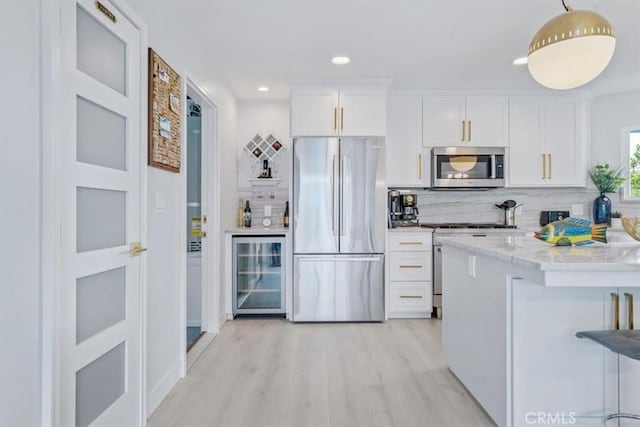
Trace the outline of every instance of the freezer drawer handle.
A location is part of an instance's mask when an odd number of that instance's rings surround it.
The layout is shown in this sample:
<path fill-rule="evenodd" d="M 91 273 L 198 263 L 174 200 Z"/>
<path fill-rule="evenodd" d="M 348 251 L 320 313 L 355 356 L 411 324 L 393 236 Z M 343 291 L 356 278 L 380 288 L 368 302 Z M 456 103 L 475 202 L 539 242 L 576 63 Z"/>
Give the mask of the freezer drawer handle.
<path fill-rule="evenodd" d="M 400 265 L 399 268 L 423 268 L 423 266 L 421 265 Z"/>
<path fill-rule="evenodd" d="M 422 296 L 412 295 L 400 295 L 400 298 L 405 299 L 420 299 L 424 298 Z"/>
<path fill-rule="evenodd" d="M 381 258 L 369 257 L 365 258 L 359 257 L 314 257 L 298 256 L 301 262 L 329 261 L 355 261 L 366 262 L 381 261 Z"/>
<path fill-rule="evenodd" d="M 401 242 L 398 244 L 403 245 L 421 245 L 424 243 L 417 241 L 419 242 Z"/>

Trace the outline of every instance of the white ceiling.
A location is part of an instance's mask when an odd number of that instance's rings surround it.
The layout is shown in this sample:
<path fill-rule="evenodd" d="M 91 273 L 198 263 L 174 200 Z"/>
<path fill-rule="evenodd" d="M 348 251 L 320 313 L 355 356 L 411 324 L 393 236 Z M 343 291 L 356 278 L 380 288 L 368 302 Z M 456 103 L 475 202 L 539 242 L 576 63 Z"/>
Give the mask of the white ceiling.
<path fill-rule="evenodd" d="M 529 42 L 539 27 L 552 17 L 563 12 L 561 0 L 440 0 L 127 0 L 149 25 L 152 33 L 162 31 L 170 35 L 203 64 L 209 75 L 201 78 L 218 81 L 226 86 L 240 99 L 280 99 L 288 97 L 291 79 L 348 79 L 379 78 L 392 79 L 392 89 L 480 89 L 503 90 L 540 88 L 530 77 L 526 67 L 514 67 L 510 61 L 526 54 Z M 601 76 L 585 87 L 598 93 L 618 91 L 640 86 L 640 0 L 566 0 L 573 8 L 597 10 L 611 22 L 617 34 L 617 48 L 613 61 Z M 351 56 L 352 64 L 335 67 L 329 59 L 337 54 Z M 259 85 L 270 86 L 268 94 L 256 91 Z"/>

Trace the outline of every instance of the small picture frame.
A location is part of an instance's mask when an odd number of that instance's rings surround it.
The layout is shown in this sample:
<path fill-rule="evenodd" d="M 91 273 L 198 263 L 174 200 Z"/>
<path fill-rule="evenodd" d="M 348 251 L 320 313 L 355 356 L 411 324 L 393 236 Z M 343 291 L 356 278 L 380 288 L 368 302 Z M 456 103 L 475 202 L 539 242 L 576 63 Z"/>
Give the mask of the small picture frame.
<path fill-rule="evenodd" d="M 173 112 L 178 113 L 180 112 L 180 98 L 172 93 L 170 95 L 170 103 L 169 107 Z"/>
<path fill-rule="evenodd" d="M 162 116 L 159 120 L 160 128 L 159 132 L 162 137 L 167 139 L 171 139 L 171 123 L 169 119 Z"/>

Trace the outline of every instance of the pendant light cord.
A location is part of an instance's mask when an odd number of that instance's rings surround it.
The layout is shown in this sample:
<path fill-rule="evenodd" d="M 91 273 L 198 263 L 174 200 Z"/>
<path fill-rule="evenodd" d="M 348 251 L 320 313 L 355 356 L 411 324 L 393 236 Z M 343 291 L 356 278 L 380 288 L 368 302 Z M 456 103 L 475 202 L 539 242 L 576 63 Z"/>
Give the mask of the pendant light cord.
<path fill-rule="evenodd" d="M 561 0 L 562 2 L 563 7 L 564 7 L 567 12 L 569 12 L 573 9 L 571 7 L 566 5 L 565 0 Z"/>

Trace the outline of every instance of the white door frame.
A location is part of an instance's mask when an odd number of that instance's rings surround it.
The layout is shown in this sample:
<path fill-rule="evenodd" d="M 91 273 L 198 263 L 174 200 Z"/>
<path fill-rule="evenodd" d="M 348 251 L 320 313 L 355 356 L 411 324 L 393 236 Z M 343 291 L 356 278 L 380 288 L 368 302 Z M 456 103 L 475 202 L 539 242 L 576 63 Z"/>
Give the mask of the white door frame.
<path fill-rule="evenodd" d="M 58 332 L 60 305 L 58 299 L 60 294 L 62 265 L 59 254 L 62 218 L 60 202 L 63 190 L 59 183 L 65 171 L 61 166 L 58 149 L 62 136 L 60 125 L 62 116 L 71 113 L 62 107 L 61 51 L 63 47 L 61 37 L 61 9 L 63 2 L 76 0 L 40 0 L 41 36 L 41 69 L 40 74 L 41 106 L 41 190 L 41 245 L 40 249 L 41 265 L 41 377 L 41 426 L 60 426 L 61 391 L 60 386 L 60 336 Z M 130 20 L 140 32 L 141 84 L 140 139 L 141 143 L 140 162 L 140 195 L 141 199 L 140 216 L 141 242 L 147 242 L 147 86 L 146 82 L 148 34 L 147 27 L 143 21 L 124 0 L 110 0 L 111 4 Z M 146 425 L 146 322 L 147 268 L 146 257 L 140 257 L 140 295 L 141 301 L 139 338 L 140 342 L 140 374 L 141 394 L 139 426 Z"/>
<path fill-rule="evenodd" d="M 202 162 L 207 166 L 202 169 L 202 186 L 204 190 L 202 206 L 207 208 L 201 212 L 207 215 L 207 223 L 202 225 L 207 234 L 206 250 L 203 248 L 201 263 L 202 273 L 201 289 L 202 297 L 202 331 L 215 334 L 219 333 L 220 284 L 219 272 L 221 267 L 220 256 L 220 145 L 219 117 L 217 103 L 210 95 L 205 86 L 198 82 L 191 72 L 185 69 L 183 73 L 183 87 L 184 123 L 187 123 L 187 92 L 195 93 L 194 101 L 200 105 L 202 112 L 201 128 Z M 187 369 L 186 342 L 187 312 L 187 274 L 186 225 L 187 182 L 185 165 L 180 177 L 179 194 L 180 213 L 179 215 L 180 245 L 180 344 L 181 376 L 185 377 Z M 182 164 L 187 165 L 187 152 L 186 148 L 187 130 L 185 125 L 182 130 L 185 146 L 182 152 Z"/>

